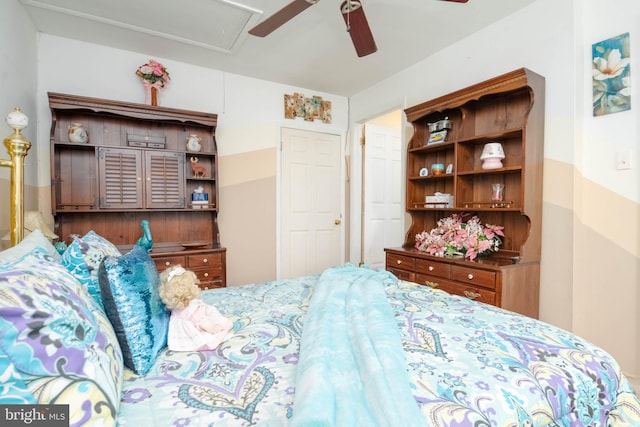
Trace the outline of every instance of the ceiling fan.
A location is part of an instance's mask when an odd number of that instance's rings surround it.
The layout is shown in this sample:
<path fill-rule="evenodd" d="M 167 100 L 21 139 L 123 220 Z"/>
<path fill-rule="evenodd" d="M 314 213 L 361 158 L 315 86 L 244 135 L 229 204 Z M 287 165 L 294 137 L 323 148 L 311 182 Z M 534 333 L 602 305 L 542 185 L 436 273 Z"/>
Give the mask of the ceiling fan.
<path fill-rule="evenodd" d="M 344 0 L 340 6 L 340 10 L 343 16 L 346 26 L 347 31 L 350 35 L 358 57 L 362 57 L 373 53 L 378 50 L 366 17 L 360 0 Z M 320 0 L 294 0 L 251 29 L 249 30 L 249 34 L 260 37 L 265 37 L 296 16 L 311 6 L 317 3 Z M 443 0 L 454 2 L 465 3 L 469 0 Z"/>
<path fill-rule="evenodd" d="M 340 7 L 347 29 L 350 35 L 358 56 L 362 57 L 378 51 L 360 0 L 344 0 Z M 265 37 L 312 5 L 316 4 L 320 0 L 295 0 L 290 3 L 251 29 L 249 30 L 249 34 L 260 37 Z"/>

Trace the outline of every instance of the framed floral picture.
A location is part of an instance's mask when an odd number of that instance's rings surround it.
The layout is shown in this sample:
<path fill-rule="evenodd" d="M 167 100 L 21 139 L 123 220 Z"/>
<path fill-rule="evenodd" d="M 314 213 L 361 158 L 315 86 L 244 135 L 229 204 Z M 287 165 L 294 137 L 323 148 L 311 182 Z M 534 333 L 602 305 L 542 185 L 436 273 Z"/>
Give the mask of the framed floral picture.
<path fill-rule="evenodd" d="M 629 33 L 625 33 L 618 36 L 593 44 L 592 49 L 593 103 L 593 116 L 599 116 L 629 110 L 631 105 L 630 72 L 630 46 Z"/>

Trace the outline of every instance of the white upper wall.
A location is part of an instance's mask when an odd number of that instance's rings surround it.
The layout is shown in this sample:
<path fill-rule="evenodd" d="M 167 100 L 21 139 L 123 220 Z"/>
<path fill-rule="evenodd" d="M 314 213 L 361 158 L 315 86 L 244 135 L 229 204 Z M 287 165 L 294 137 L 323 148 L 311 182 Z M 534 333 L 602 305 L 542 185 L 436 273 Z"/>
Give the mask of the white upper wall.
<path fill-rule="evenodd" d="M 37 120 L 35 103 L 37 67 L 36 42 L 36 35 L 34 27 L 19 1 L 9 1 L 2 4 L 2 13 L 0 13 L 0 51 L 0 116 L 2 120 L 0 127 L 0 139 L 4 139 L 12 133 L 4 121 L 7 114 L 17 106 L 30 118 L 30 126 L 22 133 L 35 144 L 36 138 L 36 128 L 35 124 Z M 25 161 L 28 170 L 35 170 L 37 157 L 33 151 L 29 152 Z M 35 185 L 37 175 L 28 173 L 25 176 L 25 183 Z M 0 177 L 8 179 L 9 175 L 9 168 L 0 168 Z M 2 148 L 0 158 L 7 158 L 8 154 Z"/>
<path fill-rule="evenodd" d="M 56 92 L 139 103 L 144 103 L 145 95 L 141 81 L 135 74 L 136 68 L 152 58 L 162 63 L 170 73 L 171 81 L 160 93 L 160 106 L 218 113 L 218 129 L 217 134 L 219 154 L 223 156 L 241 152 L 247 152 L 275 146 L 278 141 L 277 133 L 269 130 L 275 122 L 287 126 L 325 132 L 344 133 L 346 129 L 348 105 L 347 98 L 232 74 L 157 57 L 151 58 L 142 54 L 50 35 L 42 34 L 38 44 L 39 73 L 38 80 L 38 102 L 40 116 L 39 136 L 48 137 L 51 118 L 46 92 Z M 333 121 L 330 125 L 319 121 L 305 122 L 301 119 L 284 119 L 284 94 L 301 93 L 307 96 L 317 95 L 332 102 Z M 227 138 L 229 134 L 247 136 L 239 141 L 235 137 Z M 45 173 L 40 185 L 44 185 L 49 176 Z M 259 131 L 245 131 L 253 128 Z"/>
<path fill-rule="evenodd" d="M 355 122 L 374 116 L 379 112 L 399 107 L 408 107 L 488 79 L 517 68 L 526 67 L 546 78 L 546 136 L 545 156 L 572 163 L 571 135 L 566 132 L 566 121 L 573 121 L 573 98 L 574 64 L 572 2 L 567 0 L 539 0 L 489 27 L 484 29 L 386 80 L 352 97 L 351 102 L 352 117 Z"/>
<path fill-rule="evenodd" d="M 607 2 L 600 0 L 588 0 L 581 7 L 582 34 L 583 38 L 582 53 L 585 65 L 581 71 L 585 84 L 580 87 L 584 99 L 582 115 L 584 126 L 578 136 L 582 141 L 581 160 L 577 162 L 587 178 L 636 202 L 640 202 L 640 176 L 638 172 L 640 168 L 638 152 L 640 154 L 640 123 L 638 109 L 640 105 L 640 53 L 640 3 L 636 0 L 618 0 Z M 592 73 L 590 68 L 593 44 L 627 32 L 630 33 L 631 59 L 631 110 L 595 117 L 590 103 L 592 98 Z M 616 170 L 616 153 L 631 150 L 633 170 Z"/>

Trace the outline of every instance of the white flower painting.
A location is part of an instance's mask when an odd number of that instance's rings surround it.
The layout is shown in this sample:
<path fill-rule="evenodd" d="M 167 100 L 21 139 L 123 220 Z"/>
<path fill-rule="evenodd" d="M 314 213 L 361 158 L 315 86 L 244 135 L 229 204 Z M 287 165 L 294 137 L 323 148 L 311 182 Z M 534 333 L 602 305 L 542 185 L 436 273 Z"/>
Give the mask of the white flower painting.
<path fill-rule="evenodd" d="M 629 33 L 625 33 L 620 35 L 592 45 L 593 105 L 593 116 L 599 116 L 622 111 L 629 110 L 631 105 L 630 72 L 630 61 L 629 54 L 630 50 Z"/>

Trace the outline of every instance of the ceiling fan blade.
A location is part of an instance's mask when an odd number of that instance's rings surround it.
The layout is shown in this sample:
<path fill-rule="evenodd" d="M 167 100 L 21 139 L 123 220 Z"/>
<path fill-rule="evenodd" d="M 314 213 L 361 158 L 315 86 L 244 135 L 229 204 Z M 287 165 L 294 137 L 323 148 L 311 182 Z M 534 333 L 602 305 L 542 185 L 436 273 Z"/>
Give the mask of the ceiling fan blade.
<path fill-rule="evenodd" d="M 347 26 L 347 30 L 350 35 L 358 56 L 361 57 L 368 55 L 377 51 L 377 47 L 360 1 L 356 0 L 345 0 L 341 5 L 340 9 Z"/>
<path fill-rule="evenodd" d="M 290 3 L 251 29 L 249 30 L 249 34 L 260 37 L 265 37 L 309 7 L 320 1 L 318 0 L 295 0 Z"/>

